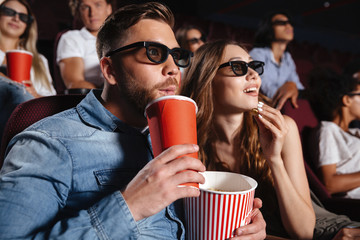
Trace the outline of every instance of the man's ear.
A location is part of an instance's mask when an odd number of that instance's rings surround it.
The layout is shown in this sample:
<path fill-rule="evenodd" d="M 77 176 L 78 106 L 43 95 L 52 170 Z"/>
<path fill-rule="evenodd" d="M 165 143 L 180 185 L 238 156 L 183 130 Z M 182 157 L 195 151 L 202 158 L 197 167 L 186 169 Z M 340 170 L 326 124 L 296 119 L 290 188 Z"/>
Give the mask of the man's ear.
<path fill-rule="evenodd" d="M 112 60 L 108 57 L 103 57 L 100 61 L 100 67 L 104 77 L 105 77 L 106 81 L 111 85 L 115 85 L 116 83 L 114 70 L 112 64 Z"/>

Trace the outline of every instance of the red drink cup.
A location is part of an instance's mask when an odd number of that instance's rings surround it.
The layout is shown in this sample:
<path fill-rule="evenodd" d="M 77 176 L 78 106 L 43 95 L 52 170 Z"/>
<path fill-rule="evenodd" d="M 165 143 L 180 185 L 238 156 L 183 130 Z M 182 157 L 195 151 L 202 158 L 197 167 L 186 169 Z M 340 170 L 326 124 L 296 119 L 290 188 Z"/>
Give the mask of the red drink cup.
<path fill-rule="evenodd" d="M 227 172 L 213 171 L 207 171 L 203 173 L 205 179 L 205 183 L 200 185 L 200 197 L 196 198 L 184 198 L 186 226 L 186 235 L 189 240 L 221 240 L 231 238 L 234 230 L 239 227 L 246 225 L 250 222 L 255 190 L 257 183 L 254 179 L 240 174 Z"/>
<path fill-rule="evenodd" d="M 7 76 L 14 81 L 21 83 L 23 83 L 23 81 L 30 80 L 30 74 L 32 63 L 32 58 L 33 56 L 31 52 L 23 50 L 11 50 L 6 52 L 7 66 Z"/>
<path fill-rule="evenodd" d="M 149 128 L 153 151 L 155 157 L 168 148 L 175 145 L 184 144 L 197 144 L 197 136 L 196 119 L 197 105 L 193 100 L 184 96 L 172 95 L 158 98 L 148 104 L 145 110 L 145 114 L 148 121 Z M 186 185 L 193 186 L 199 188 L 198 183 L 186 183 Z M 198 153 L 187 154 L 187 156 L 198 158 Z"/>

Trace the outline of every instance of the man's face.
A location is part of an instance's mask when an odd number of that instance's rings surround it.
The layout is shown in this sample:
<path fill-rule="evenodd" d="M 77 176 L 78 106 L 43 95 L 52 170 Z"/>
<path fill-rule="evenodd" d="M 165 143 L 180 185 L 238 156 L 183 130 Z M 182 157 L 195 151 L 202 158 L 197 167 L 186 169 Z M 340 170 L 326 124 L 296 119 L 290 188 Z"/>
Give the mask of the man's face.
<path fill-rule="evenodd" d="M 96 35 L 100 27 L 108 16 L 112 13 L 112 9 L 111 5 L 106 2 L 106 0 L 82 0 L 79 7 L 79 11 L 81 19 L 84 25 L 87 29 L 90 32 L 95 35 Z"/>
<path fill-rule="evenodd" d="M 163 96 L 176 94 L 178 92 L 180 79 L 180 72 L 179 68 L 175 63 L 171 54 L 164 63 L 159 64 L 151 62 L 148 58 L 144 47 L 138 47 L 116 54 L 111 57 L 116 79 L 119 89 L 119 94 L 122 94 L 142 115 L 147 104 L 152 100 Z M 124 43 L 120 47 L 141 41 L 148 41 L 160 43 L 165 45 L 171 49 L 179 46 L 172 30 L 168 24 L 154 20 L 146 19 L 139 22 L 128 30 L 127 38 Z"/>

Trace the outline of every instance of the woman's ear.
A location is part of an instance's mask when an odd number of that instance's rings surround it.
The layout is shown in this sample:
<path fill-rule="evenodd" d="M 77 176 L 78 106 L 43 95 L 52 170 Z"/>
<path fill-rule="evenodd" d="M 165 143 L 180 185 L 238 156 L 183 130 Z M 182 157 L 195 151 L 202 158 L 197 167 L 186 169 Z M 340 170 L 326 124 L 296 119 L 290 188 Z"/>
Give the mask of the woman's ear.
<path fill-rule="evenodd" d="M 109 84 L 111 85 L 115 85 L 116 83 L 115 75 L 114 70 L 112 64 L 112 60 L 108 57 L 103 57 L 100 61 L 100 67 L 104 77 Z"/>
<path fill-rule="evenodd" d="M 349 95 L 345 95 L 342 97 L 342 101 L 343 105 L 347 107 L 351 104 L 352 100 L 350 96 Z"/>

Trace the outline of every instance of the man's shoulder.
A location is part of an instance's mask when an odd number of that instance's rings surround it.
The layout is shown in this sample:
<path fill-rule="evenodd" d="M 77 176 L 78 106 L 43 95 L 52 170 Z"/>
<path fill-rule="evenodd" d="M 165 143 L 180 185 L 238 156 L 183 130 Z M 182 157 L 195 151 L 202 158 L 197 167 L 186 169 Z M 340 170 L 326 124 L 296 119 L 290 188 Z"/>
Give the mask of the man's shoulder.
<path fill-rule="evenodd" d="M 54 115 L 45 118 L 33 124 L 23 131 L 27 133 L 34 132 L 38 132 L 53 138 L 66 138 L 79 137 L 83 136 L 84 137 L 92 135 L 97 129 L 86 124 L 82 121 L 77 111 L 76 107 L 69 109 Z"/>
<path fill-rule="evenodd" d="M 62 34 L 60 39 L 62 40 L 71 39 L 81 39 L 82 37 L 80 30 L 69 30 L 67 31 Z"/>

